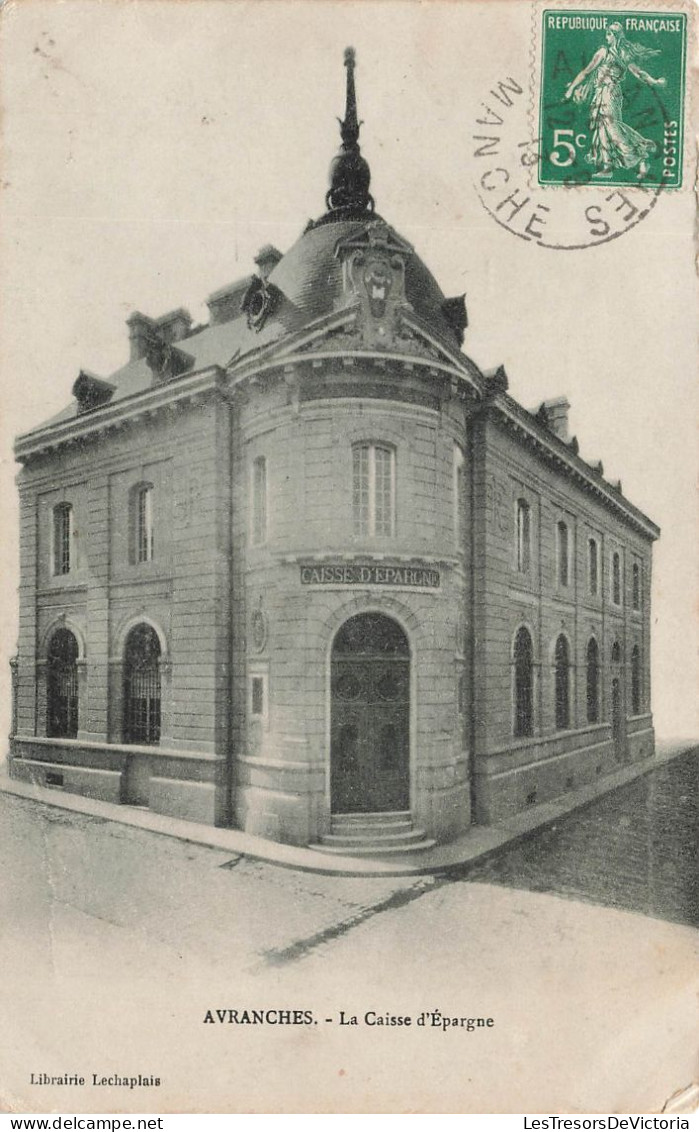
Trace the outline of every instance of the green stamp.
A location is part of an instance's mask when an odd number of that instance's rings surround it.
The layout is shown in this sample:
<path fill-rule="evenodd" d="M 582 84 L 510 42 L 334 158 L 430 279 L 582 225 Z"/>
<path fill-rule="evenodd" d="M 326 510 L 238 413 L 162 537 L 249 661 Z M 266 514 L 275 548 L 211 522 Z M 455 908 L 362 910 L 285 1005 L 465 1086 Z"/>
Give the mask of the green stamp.
<path fill-rule="evenodd" d="M 596 184 L 625 185 L 635 184 L 679 188 L 682 182 L 683 135 L 687 14 L 683 13 L 617 10 L 547 10 L 543 12 L 538 179 L 542 185 Z"/>

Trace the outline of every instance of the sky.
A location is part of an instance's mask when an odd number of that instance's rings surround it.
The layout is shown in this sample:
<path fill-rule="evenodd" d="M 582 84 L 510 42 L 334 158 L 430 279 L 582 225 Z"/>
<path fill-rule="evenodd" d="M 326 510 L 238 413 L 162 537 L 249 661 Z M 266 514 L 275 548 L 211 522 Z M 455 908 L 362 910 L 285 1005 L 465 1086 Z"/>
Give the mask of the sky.
<path fill-rule="evenodd" d="M 264 243 L 288 249 L 310 218 L 323 213 L 328 165 L 338 146 L 337 120 L 344 103 L 343 49 L 354 44 L 363 153 L 370 162 L 377 209 L 415 247 L 448 295 L 465 293 L 470 319 L 464 349 L 481 367 L 506 366 L 512 394 L 528 408 L 565 392 L 583 458 L 603 460 L 607 478 L 622 478 L 625 495 L 662 527 L 654 552 L 652 682 L 656 730 L 663 736 L 697 735 L 697 406 L 692 194 L 687 189 L 665 194 L 644 221 L 615 241 L 582 250 L 551 250 L 523 240 L 492 221 L 475 192 L 474 121 L 494 84 L 509 75 L 522 84 L 521 131 L 526 136 L 536 95 L 531 8 L 525 3 L 370 0 L 352 4 L 320 0 L 109 0 L 104 2 L 21 0 L 5 4 L 0 17 L 0 103 L 2 111 L 0 334 L 0 469 L 1 577 L 0 730 L 9 731 L 8 666 L 16 642 L 17 518 L 11 439 L 62 408 L 81 367 L 106 376 L 129 357 L 125 320 L 134 308 L 154 316 L 181 305 L 203 321 L 207 294 L 253 270 L 253 257 Z"/>

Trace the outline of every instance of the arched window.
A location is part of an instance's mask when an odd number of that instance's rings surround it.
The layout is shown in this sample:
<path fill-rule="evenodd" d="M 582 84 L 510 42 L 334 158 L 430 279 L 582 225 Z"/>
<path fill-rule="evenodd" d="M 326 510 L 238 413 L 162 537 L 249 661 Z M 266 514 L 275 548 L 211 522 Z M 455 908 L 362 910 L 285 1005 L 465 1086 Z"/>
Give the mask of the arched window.
<path fill-rule="evenodd" d="M 391 447 L 374 444 L 362 444 L 353 446 L 353 510 L 355 534 L 373 536 L 392 536 L 395 531 L 395 452 Z"/>
<path fill-rule="evenodd" d="M 74 521 L 72 504 L 63 502 L 53 508 L 53 575 L 64 575 L 69 573 L 73 565 L 73 551 Z"/>
<path fill-rule="evenodd" d="M 529 504 L 523 499 L 518 499 L 516 506 L 516 529 L 517 551 L 517 570 L 521 573 L 529 572 L 531 561 L 531 513 Z"/>
<path fill-rule="evenodd" d="M 124 662 L 124 741 L 128 743 L 151 744 L 158 743 L 160 738 L 161 716 L 160 642 L 156 632 L 150 625 L 143 623 L 132 628 L 126 640 Z"/>
<path fill-rule="evenodd" d="M 632 713 L 636 715 L 640 714 L 641 708 L 641 660 L 639 646 L 635 645 L 632 650 L 631 657 L 631 697 Z"/>
<path fill-rule="evenodd" d="M 612 602 L 616 605 L 621 605 L 621 560 L 619 552 L 614 552 L 612 558 Z"/>
<path fill-rule="evenodd" d="M 515 638 L 513 653 L 515 690 L 514 707 L 514 736 L 519 737 L 531 736 L 533 732 L 533 648 L 530 634 L 525 627 L 520 627 Z"/>
<path fill-rule="evenodd" d="M 587 719 L 588 723 L 597 723 L 599 719 L 599 675 L 600 671 L 599 654 L 599 647 L 594 637 L 589 640 L 586 655 L 586 687 Z"/>
<path fill-rule="evenodd" d="M 632 580 L 632 600 L 633 608 L 636 612 L 640 610 L 641 602 L 641 572 L 639 563 L 633 563 Z"/>
<path fill-rule="evenodd" d="M 261 545 L 265 543 L 267 538 L 267 466 L 265 456 L 260 456 L 255 459 L 252 466 L 251 503 L 251 510 L 252 514 L 251 527 L 252 541 L 253 545 Z"/>
<path fill-rule="evenodd" d="M 599 558 L 598 545 L 595 537 L 588 539 L 588 590 L 591 595 L 597 595 L 599 587 Z"/>
<path fill-rule="evenodd" d="M 137 562 L 152 561 L 154 548 L 153 493 L 153 484 L 140 484 L 135 493 L 135 521 L 136 527 L 135 532 L 136 558 Z"/>
<path fill-rule="evenodd" d="M 611 661 L 613 665 L 617 665 L 621 663 L 621 647 L 618 640 L 613 643 L 611 654 Z"/>
<path fill-rule="evenodd" d="M 78 643 L 73 633 L 69 629 L 61 628 L 55 631 L 50 640 L 47 655 L 47 735 L 51 737 L 76 738 L 78 731 L 78 712 L 79 702 L 77 661 L 79 653 Z"/>
<path fill-rule="evenodd" d="M 555 721 L 557 730 L 569 729 L 570 725 L 570 662 L 568 641 L 562 633 L 557 640 L 555 648 Z"/>
<path fill-rule="evenodd" d="M 569 585 L 569 534 L 568 525 L 562 520 L 557 523 L 557 550 L 558 582 L 559 586 L 566 587 Z"/>

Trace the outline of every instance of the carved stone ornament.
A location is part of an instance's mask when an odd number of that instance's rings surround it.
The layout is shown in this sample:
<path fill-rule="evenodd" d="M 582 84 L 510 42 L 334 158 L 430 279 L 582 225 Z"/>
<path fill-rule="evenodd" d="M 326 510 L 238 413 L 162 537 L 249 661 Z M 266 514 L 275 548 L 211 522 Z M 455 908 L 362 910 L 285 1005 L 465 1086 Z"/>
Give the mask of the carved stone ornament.
<path fill-rule="evenodd" d="M 263 651 L 266 645 L 268 636 L 268 624 L 266 615 L 261 607 L 254 610 L 251 617 L 251 642 L 253 650 L 258 653 Z"/>
<path fill-rule="evenodd" d="M 407 261 L 412 254 L 412 248 L 394 233 L 384 221 L 371 220 L 358 234 L 337 242 L 334 255 L 341 261 L 343 276 L 343 294 L 340 305 L 360 305 L 364 337 L 373 345 L 389 345 L 398 330 L 398 311 L 410 308 L 405 292 L 405 274 Z"/>
<path fill-rule="evenodd" d="M 251 281 L 242 300 L 241 309 L 246 314 L 248 326 L 258 331 L 262 328 L 270 314 L 274 311 L 279 295 L 278 289 L 259 276 L 254 276 Z"/>

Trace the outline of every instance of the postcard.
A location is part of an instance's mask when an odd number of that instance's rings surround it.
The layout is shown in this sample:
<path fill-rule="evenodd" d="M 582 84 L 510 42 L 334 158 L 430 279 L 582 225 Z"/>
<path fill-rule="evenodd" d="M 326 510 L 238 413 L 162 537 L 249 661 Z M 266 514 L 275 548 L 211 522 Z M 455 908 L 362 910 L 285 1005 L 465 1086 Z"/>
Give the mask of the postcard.
<path fill-rule="evenodd" d="M 18 0 L 0 11 L 1 101 L 2 689 L 0 1040 L 0 1109 L 16 1113 L 652 1113 L 680 1131 L 697 1099 L 697 814 L 695 154 L 691 144 L 695 9 L 683 0 L 456 0 L 134 1 Z"/>

